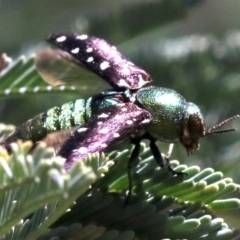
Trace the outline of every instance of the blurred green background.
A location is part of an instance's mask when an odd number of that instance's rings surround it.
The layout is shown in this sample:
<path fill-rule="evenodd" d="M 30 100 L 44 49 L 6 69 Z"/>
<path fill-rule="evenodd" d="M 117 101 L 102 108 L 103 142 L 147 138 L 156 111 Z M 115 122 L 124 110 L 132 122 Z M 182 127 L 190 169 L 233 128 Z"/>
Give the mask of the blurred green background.
<path fill-rule="evenodd" d="M 52 32 L 67 32 L 86 33 L 103 38 L 120 49 L 123 54 L 127 56 L 135 63 L 150 73 L 156 85 L 174 89 L 184 96 L 187 100 L 198 104 L 205 116 L 206 124 L 209 128 L 224 119 L 240 112 L 240 0 L 161 0 L 123 0 L 119 1 L 107 0 L 96 0 L 40 1 L 20 0 L 2 1 L 0 3 L 0 53 L 5 52 L 14 59 L 22 54 L 29 55 L 45 45 L 44 39 Z M 239 166 L 240 156 L 240 132 L 217 136 L 209 136 L 201 140 L 201 148 L 188 158 L 186 152 L 179 144 L 175 146 L 172 158 L 191 165 L 196 164 L 202 167 L 211 167 L 216 170 L 223 171 L 226 176 L 233 178 L 235 182 L 240 182 Z M 80 97 L 78 93 L 68 94 L 57 94 L 40 95 L 10 99 L 1 99 L 0 110 L 0 122 L 18 124 L 49 108 Z M 240 120 L 237 120 L 228 127 L 235 127 L 240 129 Z M 160 143 L 161 150 L 166 152 L 167 144 Z"/>

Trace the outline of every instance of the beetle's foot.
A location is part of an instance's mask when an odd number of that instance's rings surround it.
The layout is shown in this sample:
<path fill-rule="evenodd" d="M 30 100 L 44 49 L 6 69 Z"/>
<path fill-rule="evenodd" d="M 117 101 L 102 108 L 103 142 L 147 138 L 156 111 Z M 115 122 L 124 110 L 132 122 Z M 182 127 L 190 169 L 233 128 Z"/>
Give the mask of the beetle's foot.
<path fill-rule="evenodd" d="M 183 175 L 187 176 L 188 174 L 183 172 L 175 171 L 171 165 L 170 163 L 170 159 L 166 156 L 165 155 L 166 166 L 169 171 L 172 172 L 173 176 L 174 174 L 179 175 Z"/>
<path fill-rule="evenodd" d="M 169 171 L 173 173 L 174 176 L 175 174 L 179 176 L 179 175 L 183 175 L 187 176 L 189 174 L 182 172 L 173 170 L 173 167 L 168 163 L 167 162 L 167 167 Z"/>

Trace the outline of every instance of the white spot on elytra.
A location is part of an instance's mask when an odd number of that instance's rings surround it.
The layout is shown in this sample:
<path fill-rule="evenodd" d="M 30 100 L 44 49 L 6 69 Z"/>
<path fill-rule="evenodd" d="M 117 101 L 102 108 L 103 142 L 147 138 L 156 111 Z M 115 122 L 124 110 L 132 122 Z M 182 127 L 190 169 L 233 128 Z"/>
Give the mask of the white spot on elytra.
<path fill-rule="evenodd" d="M 88 149 L 85 147 L 80 147 L 78 150 L 79 153 L 83 154 L 88 152 Z"/>
<path fill-rule="evenodd" d="M 97 117 L 99 118 L 107 118 L 108 116 L 108 114 L 102 113 L 102 114 Z"/>
<path fill-rule="evenodd" d="M 101 121 L 97 123 L 97 125 L 101 125 L 103 122 L 102 123 Z"/>
<path fill-rule="evenodd" d="M 88 51 L 88 53 L 93 51 L 93 48 L 92 47 L 88 47 L 86 50 L 87 53 Z"/>
<path fill-rule="evenodd" d="M 88 35 L 84 34 L 80 35 L 79 35 L 75 38 L 77 39 L 84 40 L 88 38 Z"/>
<path fill-rule="evenodd" d="M 95 59 L 93 57 L 89 57 L 87 60 L 87 62 L 91 62 Z"/>
<path fill-rule="evenodd" d="M 57 38 L 56 41 L 59 42 L 63 42 L 68 38 L 65 36 L 61 36 Z"/>
<path fill-rule="evenodd" d="M 120 110 L 124 111 L 127 111 L 127 108 L 123 108 Z"/>
<path fill-rule="evenodd" d="M 110 65 L 108 61 L 103 61 L 100 65 L 100 69 L 103 70 L 104 70 L 110 67 Z"/>
<path fill-rule="evenodd" d="M 77 54 L 79 52 L 80 48 L 77 47 L 77 48 L 71 50 L 71 51 L 73 54 Z"/>
<path fill-rule="evenodd" d="M 145 124 L 143 123 L 149 123 L 150 121 L 150 119 L 146 119 L 142 121 L 141 123 Z"/>
<path fill-rule="evenodd" d="M 118 133 L 114 133 L 113 137 L 114 135 L 114 139 L 115 138 L 119 137 L 121 135 Z"/>
<path fill-rule="evenodd" d="M 80 128 L 76 131 L 79 132 L 84 132 L 89 128 Z"/>
<path fill-rule="evenodd" d="M 125 122 L 129 125 L 133 124 L 133 121 L 132 120 L 128 120 Z"/>
<path fill-rule="evenodd" d="M 102 145 L 101 143 L 101 147 L 105 148 L 106 146 L 107 148 L 107 144 L 103 143 Z"/>
<path fill-rule="evenodd" d="M 103 134 L 107 134 L 109 131 L 109 129 L 108 128 L 104 128 L 100 130 L 99 133 Z"/>
<path fill-rule="evenodd" d="M 129 88 L 130 87 L 128 83 L 127 85 L 127 83 L 124 79 L 120 79 L 118 83 L 119 86 Z"/>

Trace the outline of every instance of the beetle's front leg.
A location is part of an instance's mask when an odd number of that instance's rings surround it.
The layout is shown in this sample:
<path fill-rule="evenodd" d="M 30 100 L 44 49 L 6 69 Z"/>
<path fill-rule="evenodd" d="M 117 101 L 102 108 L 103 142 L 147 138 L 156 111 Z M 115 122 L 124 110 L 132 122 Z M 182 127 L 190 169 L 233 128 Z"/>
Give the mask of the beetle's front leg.
<path fill-rule="evenodd" d="M 169 170 L 175 174 L 182 175 L 180 174 L 184 174 L 182 172 L 178 172 L 173 170 L 171 165 L 170 164 L 170 159 L 174 145 L 172 142 L 169 146 L 168 151 L 165 155 L 164 160 L 165 158 L 166 164 Z"/>
<path fill-rule="evenodd" d="M 169 161 L 169 160 L 171 156 L 174 145 L 172 142 L 171 144 L 169 144 L 168 152 L 165 154 L 165 160 L 168 161 Z"/>

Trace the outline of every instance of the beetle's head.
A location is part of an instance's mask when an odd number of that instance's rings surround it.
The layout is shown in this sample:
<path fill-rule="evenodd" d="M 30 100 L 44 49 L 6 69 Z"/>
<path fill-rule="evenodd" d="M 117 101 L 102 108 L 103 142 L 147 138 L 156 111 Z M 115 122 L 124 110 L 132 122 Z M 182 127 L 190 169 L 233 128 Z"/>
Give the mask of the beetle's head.
<path fill-rule="evenodd" d="M 200 144 L 199 143 L 199 139 L 203 136 L 205 135 L 205 127 L 204 118 L 198 106 L 193 103 L 189 102 L 187 102 L 185 110 L 184 123 L 182 137 L 181 135 L 180 141 L 186 149 L 188 154 L 190 154 L 191 153 L 193 149 L 199 149 Z"/>
<path fill-rule="evenodd" d="M 210 134 L 221 134 L 229 132 L 235 131 L 237 130 L 233 128 L 221 130 L 219 128 L 233 120 L 237 118 L 240 118 L 240 115 L 236 115 L 223 121 L 216 125 L 206 130 L 204 120 L 203 114 L 201 112 L 198 106 L 193 103 L 189 102 L 186 105 L 184 123 L 182 137 L 181 135 L 180 141 L 186 149 L 188 154 L 188 155 L 192 153 L 192 150 L 197 149 L 199 149 L 200 146 L 199 141 L 200 138 Z"/>

